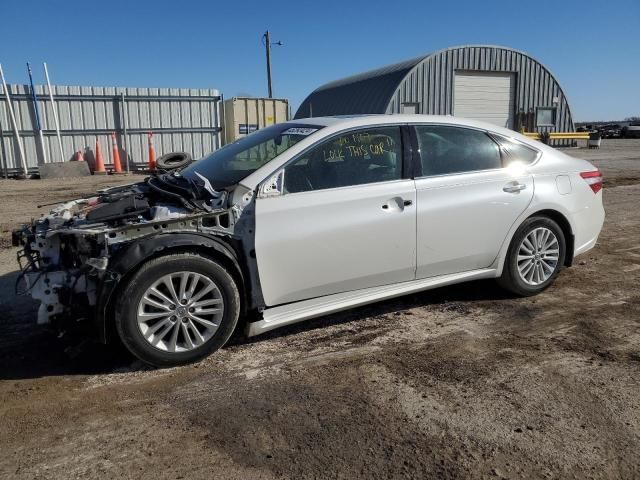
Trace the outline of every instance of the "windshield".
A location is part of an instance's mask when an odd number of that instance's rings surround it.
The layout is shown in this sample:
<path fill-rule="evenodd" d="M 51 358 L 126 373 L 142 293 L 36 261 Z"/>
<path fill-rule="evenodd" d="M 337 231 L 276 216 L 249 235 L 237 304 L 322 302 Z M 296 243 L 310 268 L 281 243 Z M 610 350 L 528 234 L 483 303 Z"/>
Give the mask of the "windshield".
<path fill-rule="evenodd" d="M 234 185 L 267 163 L 322 127 L 303 124 L 277 124 L 257 131 L 226 146 L 191 164 L 181 171 L 181 175 L 189 179 L 194 180 L 201 175 L 207 178 L 214 189 L 222 189 Z"/>

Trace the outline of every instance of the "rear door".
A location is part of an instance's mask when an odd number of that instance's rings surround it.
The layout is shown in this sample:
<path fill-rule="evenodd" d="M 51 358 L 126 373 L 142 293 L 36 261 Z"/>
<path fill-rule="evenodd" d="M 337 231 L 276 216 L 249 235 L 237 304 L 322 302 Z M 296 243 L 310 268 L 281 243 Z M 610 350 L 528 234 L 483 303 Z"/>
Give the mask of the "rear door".
<path fill-rule="evenodd" d="M 282 191 L 269 196 L 263 187 L 256 201 L 256 252 L 261 285 L 266 304 L 270 306 L 316 297 L 406 281 L 414 279 L 416 264 L 416 194 L 414 181 L 403 171 L 403 135 L 399 126 L 361 129 L 338 135 L 311 148 L 285 167 Z"/>
<path fill-rule="evenodd" d="M 503 155 L 497 142 L 484 131 L 475 129 L 440 125 L 416 125 L 415 131 L 422 172 L 416 179 L 417 201 L 417 268 L 416 277 L 420 278 L 485 268 L 492 264 L 511 227 L 531 201 L 534 188 L 532 176 L 521 168 L 503 167 Z"/>

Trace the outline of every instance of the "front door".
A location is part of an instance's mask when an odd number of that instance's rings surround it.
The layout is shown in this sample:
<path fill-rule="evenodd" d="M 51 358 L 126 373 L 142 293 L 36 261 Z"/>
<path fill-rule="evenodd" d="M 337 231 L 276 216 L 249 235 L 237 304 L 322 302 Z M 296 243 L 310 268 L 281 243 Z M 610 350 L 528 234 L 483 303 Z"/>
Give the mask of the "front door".
<path fill-rule="evenodd" d="M 260 196 L 256 201 L 256 253 L 261 285 L 265 301 L 268 306 L 411 280 L 415 278 L 416 258 L 416 196 L 414 180 L 403 178 L 403 151 L 400 127 L 394 126 L 351 131 L 331 138 L 308 150 L 285 167 L 283 193 L 276 196 Z"/>

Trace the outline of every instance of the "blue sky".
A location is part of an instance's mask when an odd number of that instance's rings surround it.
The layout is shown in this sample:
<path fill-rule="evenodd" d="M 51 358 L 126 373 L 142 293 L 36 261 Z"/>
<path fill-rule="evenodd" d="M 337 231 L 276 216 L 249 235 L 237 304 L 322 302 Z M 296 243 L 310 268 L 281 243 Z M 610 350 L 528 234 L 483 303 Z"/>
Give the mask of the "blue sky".
<path fill-rule="evenodd" d="M 358 2 L 338 1 L 294 2 L 280 0 L 221 2 L 212 1 L 114 0 L 97 2 L 91 0 L 5 1 L 0 8 L 0 60 L 10 83 L 26 83 L 25 61 L 35 63 L 36 83 L 44 82 L 40 62 L 47 61 L 54 84 L 151 87 L 216 87 L 227 97 L 240 94 L 266 96 L 266 75 L 261 35 L 267 28 L 286 45 L 273 50 L 274 96 L 289 98 L 295 108 L 314 87 L 331 80 L 449 46 L 469 44 L 500 44 L 526 51 L 547 66 L 559 80 L 568 97 L 576 120 L 616 119 L 640 114 L 640 0 L 534 1 L 376 1 Z"/>

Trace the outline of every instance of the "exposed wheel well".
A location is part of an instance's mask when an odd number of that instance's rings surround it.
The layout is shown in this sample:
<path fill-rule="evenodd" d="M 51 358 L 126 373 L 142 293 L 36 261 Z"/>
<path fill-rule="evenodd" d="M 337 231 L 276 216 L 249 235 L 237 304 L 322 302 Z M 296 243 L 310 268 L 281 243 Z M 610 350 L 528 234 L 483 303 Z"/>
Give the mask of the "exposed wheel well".
<path fill-rule="evenodd" d="M 240 270 L 241 267 L 228 257 L 214 249 L 201 245 L 191 247 L 177 247 L 170 249 L 162 254 L 187 252 L 188 253 L 196 253 L 209 258 L 217 262 L 227 270 L 234 280 L 239 291 L 242 300 L 241 305 L 242 310 L 246 304 L 245 300 L 247 292 L 247 286 L 245 285 L 243 273 Z"/>
<path fill-rule="evenodd" d="M 566 266 L 571 266 L 574 254 L 574 242 L 575 238 L 568 220 L 563 214 L 555 210 L 548 209 L 539 211 L 527 218 L 530 218 L 536 216 L 542 216 L 547 217 L 555 221 L 560 227 L 565 237 L 566 247 L 566 252 L 564 264 Z"/>
<path fill-rule="evenodd" d="M 241 268 L 225 255 L 212 248 L 202 245 L 194 245 L 192 246 L 177 246 L 166 248 L 151 255 L 143 259 L 137 264 L 120 279 L 109 301 L 106 306 L 106 313 L 105 317 L 106 323 L 105 341 L 108 342 L 117 337 L 114 320 L 116 299 L 123 290 L 129 280 L 144 264 L 153 259 L 167 255 L 186 252 L 187 253 L 196 253 L 218 262 L 227 270 L 234 280 L 239 291 L 242 300 L 240 305 L 241 309 L 241 318 L 245 316 L 247 303 L 248 287 L 245 283 L 243 273 L 238 269 Z"/>

